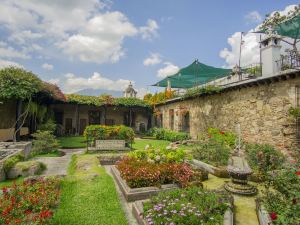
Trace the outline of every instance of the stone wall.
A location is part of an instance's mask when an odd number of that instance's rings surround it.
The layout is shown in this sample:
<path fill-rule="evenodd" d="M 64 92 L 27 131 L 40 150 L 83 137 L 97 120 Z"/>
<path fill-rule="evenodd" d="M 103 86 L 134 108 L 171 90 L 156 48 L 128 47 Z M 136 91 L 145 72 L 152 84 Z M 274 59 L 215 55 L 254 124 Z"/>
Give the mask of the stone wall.
<path fill-rule="evenodd" d="M 200 96 L 189 100 L 175 100 L 156 106 L 163 114 L 163 128 L 170 128 L 170 110 L 174 109 L 174 130 L 180 130 L 181 117 L 179 108 L 186 108 L 190 114 L 190 133 L 193 138 L 197 138 L 198 133 L 204 132 L 210 127 L 217 127 L 226 130 L 234 131 L 237 123 L 240 123 L 242 131 L 242 137 L 245 141 L 263 143 L 269 143 L 276 146 L 284 151 L 296 143 L 296 123 L 295 118 L 291 117 L 288 113 L 289 108 L 296 105 L 296 85 L 300 86 L 300 76 L 289 79 L 276 79 L 276 81 L 266 81 L 262 83 L 257 83 L 249 84 L 248 86 L 225 89 L 220 93 Z"/>

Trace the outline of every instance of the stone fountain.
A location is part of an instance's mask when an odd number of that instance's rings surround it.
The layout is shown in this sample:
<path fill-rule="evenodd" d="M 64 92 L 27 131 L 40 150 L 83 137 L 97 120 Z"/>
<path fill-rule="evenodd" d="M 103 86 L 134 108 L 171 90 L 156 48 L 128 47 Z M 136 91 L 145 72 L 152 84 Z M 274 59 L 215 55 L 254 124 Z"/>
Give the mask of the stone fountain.
<path fill-rule="evenodd" d="M 237 126 L 237 130 L 238 138 L 236 142 L 236 147 L 229 161 L 229 166 L 228 164 L 227 170 L 229 174 L 231 177 L 231 181 L 225 183 L 224 188 L 228 191 L 234 194 L 246 195 L 250 196 L 251 195 L 255 195 L 257 192 L 257 188 L 252 185 L 248 184 L 248 178 L 253 172 L 247 162 L 245 158 L 244 152 L 241 149 L 241 131 L 239 123 Z"/>

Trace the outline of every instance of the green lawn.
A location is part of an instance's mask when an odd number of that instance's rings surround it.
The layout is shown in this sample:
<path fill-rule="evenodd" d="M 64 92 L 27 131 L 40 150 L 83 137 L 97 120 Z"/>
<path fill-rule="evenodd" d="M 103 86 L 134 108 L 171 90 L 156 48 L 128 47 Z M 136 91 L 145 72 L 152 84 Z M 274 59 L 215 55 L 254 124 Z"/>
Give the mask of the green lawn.
<path fill-rule="evenodd" d="M 16 184 L 18 184 L 22 183 L 24 179 L 23 177 L 20 177 L 14 180 L 8 180 L 0 182 L 0 189 L 4 187 L 7 187 L 13 185 L 13 184 L 15 180 Z"/>
<path fill-rule="evenodd" d="M 63 225 L 67 224 L 78 225 L 126 225 L 128 224 L 124 213 L 121 207 L 113 180 L 105 171 L 103 167 L 99 167 L 99 160 L 93 155 L 81 155 L 77 156 L 73 156 L 69 169 L 69 174 L 62 183 L 61 201 L 58 208 L 54 214 L 53 220 L 53 224 L 58 224 Z"/>
<path fill-rule="evenodd" d="M 132 144 L 133 150 L 139 149 L 140 150 L 144 149 L 146 145 L 150 144 L 155 148 L 164 148 L 171 142 L 163 140 L 149 139 L 135 139 L 133 146 Z"/>
<path fill-rule="evenodd" d="M 84 137 L 82 136 L 65 136 L 63 137 L 59 137 L 57 138 L 62 148 L 68 149 L 77 148 L 84 148 L 86 147 L 86 143 Z"/>

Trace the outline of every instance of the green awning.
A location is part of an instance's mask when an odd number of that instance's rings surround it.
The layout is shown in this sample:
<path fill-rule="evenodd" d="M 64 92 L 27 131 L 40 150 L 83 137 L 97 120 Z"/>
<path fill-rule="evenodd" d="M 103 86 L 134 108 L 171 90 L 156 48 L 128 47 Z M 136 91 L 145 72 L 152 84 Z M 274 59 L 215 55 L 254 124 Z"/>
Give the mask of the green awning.
<path fill-rule="evenodd" d="M 296 16 L 283 22 L 278 25 L 277 24 L 274 28 L 274 31 L 279 35 L 292 38 L 295 39 L 300 39 L 300 14 Z M 257 32 L 255 33 L 265 33 L 268 31 L 266 30 L 262 30 Z"/>
<path fill-rule="evenodd" d="M 186 67 L 179 70 L 176 74 L 169 76 L 153 85 L 151 86 L 166 87 L 167 87 L 168 80 L 170 80 L 172 89 L 173 88 L 189 88 L 204 84 L 215 79 L 220 78 L 227 76 L 231 73 L 231 69 L 216 68 L 216 67 L 209 66 L 199 62 L 200 61 L 196 60 L 193 63 Z"/>

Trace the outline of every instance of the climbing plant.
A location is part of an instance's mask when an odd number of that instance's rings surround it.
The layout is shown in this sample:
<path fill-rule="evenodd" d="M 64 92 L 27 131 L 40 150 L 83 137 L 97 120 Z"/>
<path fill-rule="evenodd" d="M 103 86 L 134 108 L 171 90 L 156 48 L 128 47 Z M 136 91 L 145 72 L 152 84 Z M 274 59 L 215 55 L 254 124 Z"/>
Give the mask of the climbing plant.
<path fill-rule="evenodd" d="M 31 98 L 31 97 L 41 89 L 42 81 L 34 74 L 21 68 L 12 67 L 8 67 L 0 70 L 0 99 L 19 99 L 23 100 Z"/>
<path fill-rule="evenodd" d="M 289 113 L 290 115 L 296 117 L 294 118 L 299 118 L 300 116 L 300 108 L 296 108 L 292 107 L 289 109 Z"/>
<path fill-rule="evenodd" d="M 186 93 L 180 97 L 183 99 L 187 98 L 192 97 L 198 96 L 204 94 L 217 93 L 221 91 L 222 89 L 221 87 L 215 86 L 210 85 L 210 86 L 203 87 L 199 87 L 187 89 Z"/>

